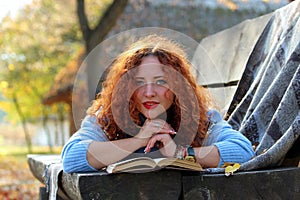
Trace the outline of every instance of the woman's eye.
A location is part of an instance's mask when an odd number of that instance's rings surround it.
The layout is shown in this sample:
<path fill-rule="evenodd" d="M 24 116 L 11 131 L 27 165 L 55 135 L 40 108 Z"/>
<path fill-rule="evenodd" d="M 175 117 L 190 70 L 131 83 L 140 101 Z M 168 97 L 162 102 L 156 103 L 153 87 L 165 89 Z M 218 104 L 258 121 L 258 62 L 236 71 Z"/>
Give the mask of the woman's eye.
<path fill-rule="evenodd" d="M 137 86 L 141 86 L 145 84 L 144 81 L 138 80 L 137 79 L 136 84 Z"/>
<path fill-rule="evenodd" d="M 156 83 L 158 85 L 164 85 L 168 83 L 164 80 L 157 80 Z"/>

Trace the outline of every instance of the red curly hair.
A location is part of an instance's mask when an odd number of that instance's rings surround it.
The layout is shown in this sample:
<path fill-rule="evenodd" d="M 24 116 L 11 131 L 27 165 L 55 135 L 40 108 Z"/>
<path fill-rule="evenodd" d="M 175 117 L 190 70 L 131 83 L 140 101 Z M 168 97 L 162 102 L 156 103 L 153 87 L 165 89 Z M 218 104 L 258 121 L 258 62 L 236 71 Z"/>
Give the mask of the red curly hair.
<path fill-rule="evenodd" d="M 152 35 L 141 39 L 134 43 L 124 52 L 117 57 L 111 65 L 106 79 L 102 85 L 102 90 L 97 96 L 92 105 L 86 112 L 91 115 L 97 115 L 98 121 L 101 126 L 110 140 L 115 140 L 120 139 L 137 134 L 143 123 L 140 112 L 138 111 L 135 102 L 131 99 L 135 88 L 132 77 L 136 73 L 134 69 L 141 64 L 143 58 L 150 55 L 156 56 L 162 65 L 164 65 L 163 70 L 167 72 L 166 74 L 171 84 L 170 88 L 175 95 L 174 102 L 167 111 L 167 121 L 174 129 L 178 133 L 174 139 L 176 142 L 184 145 L 201 146 L 203 139 L 205 138 L 208 126 L 208 118 L 206 114 L 211 104 L 211 100 L 209 94 L 206 89 L 198 85 L 191 71 L 191 65 L 187 58 L 183 49 L 175 42 L 156 35 Z M 124 107 L 128 102 L 128 108 Z"/>

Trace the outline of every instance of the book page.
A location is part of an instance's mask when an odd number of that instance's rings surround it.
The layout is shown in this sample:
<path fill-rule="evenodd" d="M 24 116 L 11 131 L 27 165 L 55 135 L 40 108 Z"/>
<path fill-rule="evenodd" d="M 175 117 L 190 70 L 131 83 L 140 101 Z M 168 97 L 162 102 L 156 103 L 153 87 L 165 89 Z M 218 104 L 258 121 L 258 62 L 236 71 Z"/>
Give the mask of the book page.
<path fill-rule="evenodd" d="M 185 160 L 183 160 L 175 158 L 159 158 L 153 159 L 149 157 L 137 157 L 139 158 L 134 158 L 118 162 L 107 166 L 106 170 L 108 173 L 127 172 L 137 172 L 137 173 L 153 171 L 159 168 L 166 168 L 182 170 L 182 169 L 189 170 L 201 171 L 203 170 L 200 164 Z"/>
<path fill-rule="evenodd" d="M 160 159 L 153 159 L 158 163 L 157 165 L 162 168 L 165 167 L 173 167 L 171 166 L 178 168 L 184 168 L 193 170 L 202 171 L 203 169 L 199 163 L 197 163 L 185 160 L 174 158 L 162 158 Z"/>
<path fill-rule="evenodd" d="M 156 167 L 156 163 L 155 162 L 152 158 L 146 157 L 141 157 L 137 158 L 133 158 L 128 160 L 121 161 L 107 166 L 106 171 L 109 173 L 114 173 L 120 171 L 128 172 L 131 171 L 139 171 L 153 169 Z"/>

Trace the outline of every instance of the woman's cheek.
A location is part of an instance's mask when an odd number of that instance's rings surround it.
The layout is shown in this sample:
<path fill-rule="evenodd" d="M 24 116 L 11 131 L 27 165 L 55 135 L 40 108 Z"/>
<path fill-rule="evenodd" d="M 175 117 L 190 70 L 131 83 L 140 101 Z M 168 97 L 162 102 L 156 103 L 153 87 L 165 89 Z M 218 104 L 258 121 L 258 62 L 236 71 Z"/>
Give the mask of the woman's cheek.
<path fill-rule="evenodd" d="M 137 91 L 135 91 L 132 97 L 133 102 L 134 102 L 138 110 L 141 111 L 141 103 L 139 95 L 139 92 Z"/>
<path fill-rule="evenodd" d="M 165 97 L 166 95 L 166 100 L 167 98 L 169 102 L 170 101 L 172 104 L 175 96 L 171 90 L 169 90 L 167 91 Z"/>

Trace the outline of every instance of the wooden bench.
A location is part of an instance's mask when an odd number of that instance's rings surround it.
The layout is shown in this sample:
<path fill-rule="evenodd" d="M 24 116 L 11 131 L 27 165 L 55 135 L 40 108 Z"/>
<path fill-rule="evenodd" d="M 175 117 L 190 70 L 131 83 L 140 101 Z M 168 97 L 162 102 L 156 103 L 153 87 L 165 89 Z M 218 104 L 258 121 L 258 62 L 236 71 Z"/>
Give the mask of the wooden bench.
<path fill-rule="evenodd" d="M 208 68 L 207 74 L 203 80 L 213 81 L 213 77 L 218 79 L 215 81 L 224 80 L 224 88 L 220 89 L 229 95 L 222 95 L 220 99 L 227 101 L 221 107 L 227 110 L 228 103 L 233 105 L 231 112 L 245 96 L 245 92 L 258 86 L 253 84 L 259 69 L 264 73 L 275 77 L 267 80 L 278 80 L 275 72 L 284 68 L 284 75 L 290 74 L 291 68 L 295 71 L 289 79 L 285 79 L 286 86 L 294 86 L 282 92 L 283 99 L 292 101 L 279 101 L 276 95 L 271 96 L 278 104 L 272 104 L 272 109 L 277 106 L 281 112 L 286 109 L 289 119 L 295 120 L 287 124 L 280 124 L 275 120 L 271 127 L 266 125 L 265 129 L 271 130 L 272 133 L 282 125 L 284 131 L 280 130 L 274 137 L 282 136 L 277 141 L 267 134 L 263 135 L 269 140 L 260 141 L 265 150 L 273 142 L 275 147 L 264 153 L 258 153 L 257 157 L 249 161 L 247 171 L 235 173 L 231 176 L 227 177 L 223 174 L 192 173 L 184 171 L 166 170 L 137 174 L 133 173 L 107 174 L 104 170 L 96 173 L 79 173 L 67 174 L 60 170 L 57 176 L 57 180 L 50 182 L 58 185 L 57 199 L 153 199 L 246 199 L 300 199 L 300 166 L 262 169 L 267 166 L 273 166 L 288 155 L 299 162 L 299 109 L 298 105 L 299 101 L 296 97 L 299 91 L 298 76 L 294 76 L 299 68 L 299 57 L 300 47 L 299 26 L 300 22 L 299 15 L 300 1 L 298 0 L 271 14 L 251 20 L 224 31 L 201 41 L 201 49 L 206 53 L 197 53 L 197 59 L 204 62 L 199 66 Z M 49 183 L 49 168 L 60 163 L 59 155 L 28 155 L 28 161 L 31 171 L 38 180 L 46 186 L 41 188 L 40 199 L 48 199 Z M 246 79 L 247 84 L 239 92 L 229 84 L 239 79 L 244 84 Z M 222 79 L 214 76 L 218 73 L 211 72 L 212 66 L 221 71 Z M 259 114 L 264 113 L 270 104 L 262 104 Z M 198 84 L 215 87 L 215 82 L 207 83 L 201 83 L 201 76 Z M 274 111 L 272 119 L 281 119 L 282 116 Z M 241 78 L 244 69 L 247 69 L 245 79 Z M 290 61 L 277 63 L 279 54 L 283 57 L 280 61 Z M 204 58 L 214 58 L 213 64 Z M 265 73 L 265 69 L 273 69 L 272 73 Z M 264 96 L 266 92 L 260 92 L 257 97 Z M 214 92 L 213 87 L 211 93 L 218 96 L 218 91 Z M 238 94 L 238 96 L 232 100 L 233 94 Z M 248 93 L 253 101 L 252 93 Z M 292 109 L 284 105 L 294 106 Z M 250 126 L 251 130 L 256 130 L 256 128 Z M 295 119 L 290 117 L 296 114 Z M 259 119 L 264 119 L 262 114 Z M 249 171 L 254 168 L 259 170 Z M 286 117 L 283 123 L 287 123 Z M 202 72 L 207 70 L 201 68 Z M 246 103 L 250 101 L 247 97 Z M 272 84 L 268 82 L 267 86 Z M 294 91 L 289 93 L 285 91 Z M 244 107 L 248 109 L 249 105 Z"/>
<path fill-rule="evenodd" d="M 238 172 L 228 177 L 223 174 L 208 174 L 171 170 L 162 170 L 154 172 L 144 173 L 130 173 L 108 174 L 104 171 L 100 171 L 95 173 L 74 173 L 70 174 L 61 172 L 58 177 L 58 194 L 57 199 L 123 199 L 162 199 L 166 200 L 183 199 L 241 199 L 247 197 L 247 199 L 300 199 L 300 167 L 289 167 L 287 168 L 279 168 L 242 172 Z M 45 172 L 50 166 L 60 162 L 59 155 L 28 155 L 28 163 L 33 174 L 43 185 L 48 178 Z M 48 199 L 48 195 L 46 185 L 40 189 L 40 199 Z"/>

